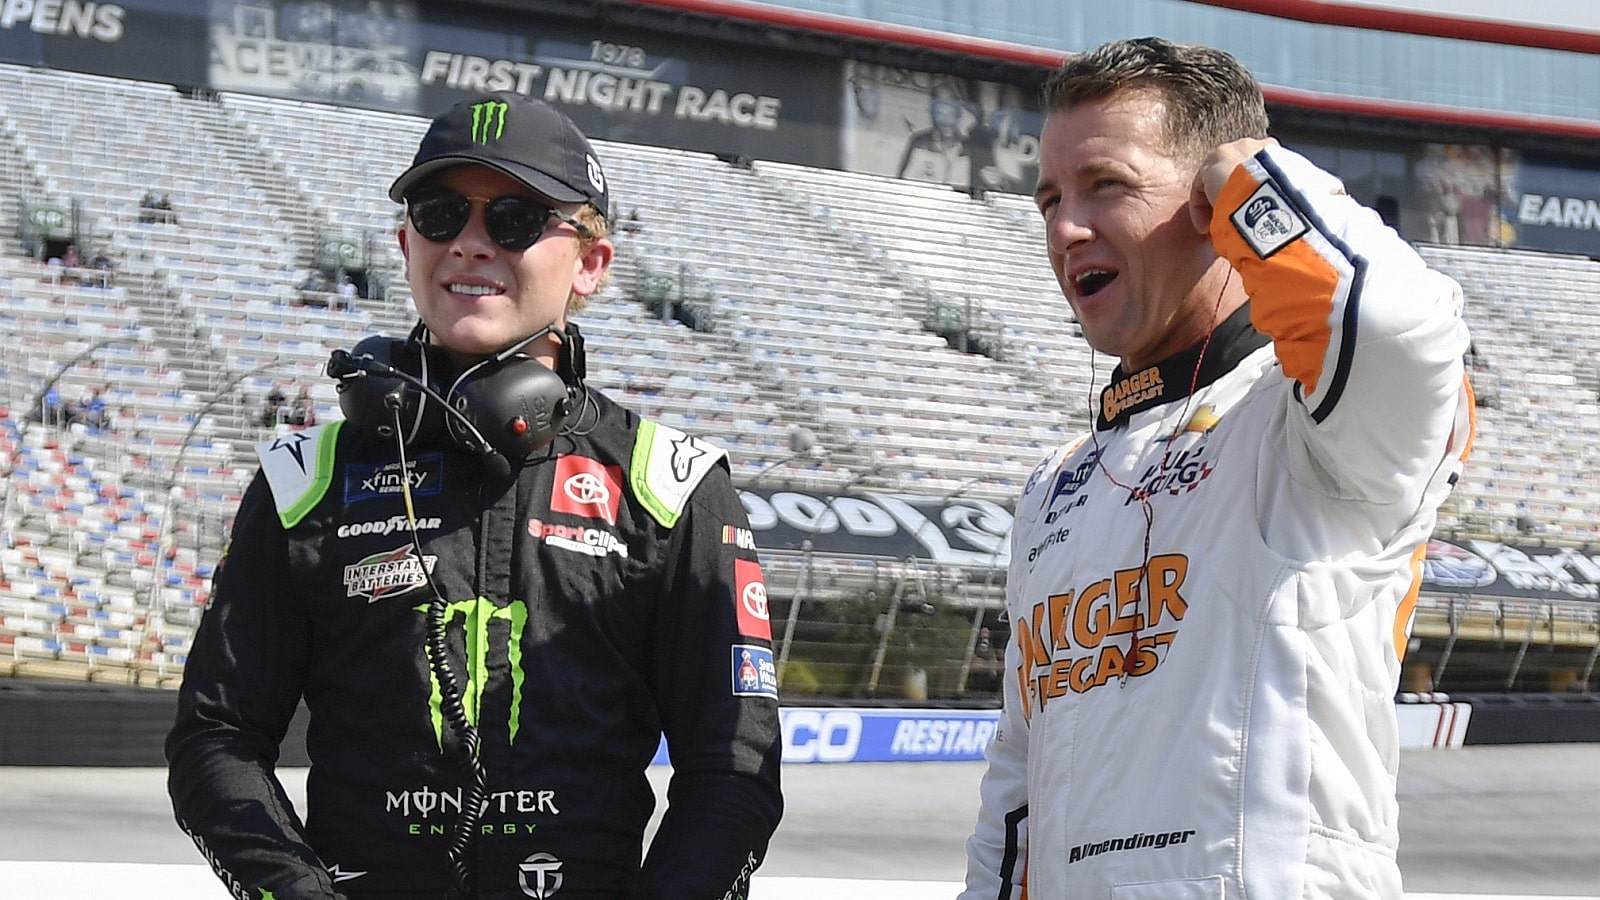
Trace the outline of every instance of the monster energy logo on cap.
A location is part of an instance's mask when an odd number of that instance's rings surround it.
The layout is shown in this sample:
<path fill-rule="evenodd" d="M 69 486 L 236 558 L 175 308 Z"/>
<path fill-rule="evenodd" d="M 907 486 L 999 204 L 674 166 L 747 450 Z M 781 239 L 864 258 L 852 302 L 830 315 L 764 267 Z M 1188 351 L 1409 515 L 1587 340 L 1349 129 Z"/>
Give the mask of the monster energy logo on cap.
<path fill-rule="evenodd" d="M 602 168 L 586 137 L 562 111 L 540 99 L 509 91 L 499 91 L 459 102 L 433 120 L 418 146 L 412 165 L 390 186 L 389 198 L 403 203 L 411 190 L 442 170 L 458 165 L 475 163 L 495 169 L 527 186 L 532 192 L 560 203 L 585 202 L 603 215 L 611 208 Z"/>
<path fill-rule="evenodd" d="M 472 113 L 471 135 L 474 143 L 485 144 L 501 138 L 504 133 L 508 104 L 500 101 L 485 101 L 474 104 L 471 109 Z"/>

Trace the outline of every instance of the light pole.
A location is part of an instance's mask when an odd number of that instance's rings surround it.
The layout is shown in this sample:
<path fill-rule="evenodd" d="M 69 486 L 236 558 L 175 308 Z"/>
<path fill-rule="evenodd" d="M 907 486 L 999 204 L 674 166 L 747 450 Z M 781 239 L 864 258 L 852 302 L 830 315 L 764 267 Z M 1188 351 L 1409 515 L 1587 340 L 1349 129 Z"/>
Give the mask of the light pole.
<path fill-rule="evenodd" d="M 100 340 L 92 344 L 59 366 L 52 376 L 46 381 L 30 400 L 29 410 L 39 410 L 42 423 L 45 419 L 44 400 L 66 372 L 87 359 L 100 349 L 117 344 L 130 344 L 129 340 L 119 337 L 113 337 Z M 24 425 L 28 419 L 24 417 Z"/>
<path fill-rule="evenodd" d="M 777 459 L 760 470 L 750 481 L 751 487 L 758 486 L 763 478 L 771 472 L 800 457 L 821 458 L 827 455 L 826 449 L 818 445 L 816 435 L 810 429 L 797 425 L 791 425 L 788 432 L 788 441 L 790 453 Z"/>
<path fill-rule="evenodd" d="M 801 543 L 804 590 L 797 590 L 789 605 L 782 642 L 776 666 L 778 683 L 781 688 L 797 624 L 799 611 L 806 598 L 814 591 L 815 579 L 814 573 L 815 555 L 814 541 L 823 523 L 831 516 L 834 522 L 838 522 L 838 517 L 828 501 L 823 501 L 822 508 L 813 519 L 808 535 Z M 854 483 L 853 478 L 845 487 Z"/>
<path fill-rule="evenodd" d="M 957 694 L 965 694 L 972 666 L 977 639 L 982 629 L 983 616 L 986 610 L 986 601 L 993 587 L 994 580 L 999 569 L 999 557 L 1009 541 L 1014 521 L 1014 516 L 993 549 L 984 575 L 983 588 L 975 612 L 966 655 L 959 674 Z M 1000 654 L 1003 662 L 1004 652 L 1002 647 Z M 1002 597 L 1002 610 L 1006 603 Z"/>
<path fill-rule="evenodd" d="M 48 410 L 44 409 L 45 398 L 67 372 L 103 348 L 117 344 L 131 344 L 126 338 L 112 337 L 97 341 L 58 366 L 56 370 L 30 399 L 27 409 L 16 426 L 19 444 L 25 441 L 32 414 L 38 411 L 41 424 L 48 424 Z M 4 480 L 9 484 L 23 455 L 19 452 L 12 454 L 3 474 Z M 11 493 L 7 492 L 5 513 L 10 515 Z"/>
<path fill-rule="evenodd" d="M 836 528 L 840 517 L 829 499 L 822 501 L 821 508 L 813 518 L 807 537 L 802 541 L 801 548 L 803 556 L 802 567 L 805 589 L 796 591 L 796 596 L 790 601 L 783 638 L 779 651 L 776 667 L 780 688 L 789 657 L 801 605 L 814 588 L 815 539 L 820 532 L 824 523 L 831 521 Z M 891 468 L 891 464 L 878 463 L 864 471 L 852 473 L 840 486 L 831 489 L 832 497 L 836 498 L 864 479 L 880 474 Z"/>
<path fill-rule="evenodd" d="M 157 550 L 161 557 L 166 557 L 175 527 L 175 513 L 174 492 L 182 475 L 184 460 L 193 437 L 206 416 L 225 399 L 232 390 L 245 380 L 276 367 L 281 364 L 281 358 L 276 356 L 256 367 L 235 374 L 220 385 L 209 400 L 196 412 L 174 458 L 165 486 L 166 511 L 162 518 L 156 542 Z M 140 646 L 148 642 L 151 620 L 159 605 L 162 580 L 153 576 L 147 596 L 145 621 Z M 143 666 L 135 668 L 135 684 L 141 680 Z M 158 557 L 157 570 L 161 566 Z"/>

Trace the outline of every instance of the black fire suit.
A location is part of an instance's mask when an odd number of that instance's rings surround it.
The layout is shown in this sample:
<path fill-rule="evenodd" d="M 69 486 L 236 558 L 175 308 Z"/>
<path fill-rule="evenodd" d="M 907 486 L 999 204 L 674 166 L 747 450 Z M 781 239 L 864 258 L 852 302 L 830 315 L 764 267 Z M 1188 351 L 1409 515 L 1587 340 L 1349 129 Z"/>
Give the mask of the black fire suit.
<path fill-rule="evenodd" d="M 247 490 L 189 657 L 175 725 L 167 741 L 169 788 L 177 818 L 236 897 L 245 898 L 444 898 L 451 881 L 446 849 L 470 782 L 425 649 L 432 578 L 443 598 L 447 654 L 468 718 L 478 729 L 486 787 L 474 844 L 467 852 L 477 898 L 717 898 L 741 896 L 780 817 L 778 705 L 764 590 L 748 523 L 720 450 L 638 417 L 594 392 L 584 426 L 538 450 L 509 475 L 443 439 L 409 448 L 403 470 L 395 442 L 341 421 L 262 443 L 262 470 Z M 279 746 L 302 698 L 307 709 L 309 770 L 304 824 L 273 773 Z M 665 735 L 673 769 L 667 810 L 642 865 L 642 842 L 655 800 L 645 772 Z M 408 480 L 423 557 L 414 551 L 401 482 Z"/>

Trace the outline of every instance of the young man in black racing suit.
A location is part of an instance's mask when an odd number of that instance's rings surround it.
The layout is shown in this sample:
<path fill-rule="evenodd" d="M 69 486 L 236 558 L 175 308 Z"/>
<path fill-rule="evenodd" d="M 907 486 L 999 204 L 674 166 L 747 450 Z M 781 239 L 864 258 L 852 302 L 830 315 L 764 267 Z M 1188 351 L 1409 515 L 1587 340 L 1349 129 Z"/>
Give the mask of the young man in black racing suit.
<path fill-rule="evenodd" d="M 407 340 L 369 339 L 330 362 L 346 419 L 262 443 L 262 469 L 247 491 L 186 667 L 176 723 L 166 743 L 176 818 L 237 898 L 267 898 L 718 898 L 743 896 L 781 814 L 777 694 L 761 569 L 722 450 L 627 411 L 582 384 L 583 347 L 566 316 L 602 285 L 613 252 L 602 211 L 610 209 L 602 169 L 583 135 L 553 107 L 513 94 L 491 94 L 461 104 L 437 118 L 390 195 L 408 206 L 399 237 L 420 322 Z M 303 821 L 274 773 L 279 746 L 302 699 L 309 712 L 307 804 Z M 673 768 L 666 811 L 646 856 L 641 845 L 655 800 L 645 773 L 664 735 Z"/>

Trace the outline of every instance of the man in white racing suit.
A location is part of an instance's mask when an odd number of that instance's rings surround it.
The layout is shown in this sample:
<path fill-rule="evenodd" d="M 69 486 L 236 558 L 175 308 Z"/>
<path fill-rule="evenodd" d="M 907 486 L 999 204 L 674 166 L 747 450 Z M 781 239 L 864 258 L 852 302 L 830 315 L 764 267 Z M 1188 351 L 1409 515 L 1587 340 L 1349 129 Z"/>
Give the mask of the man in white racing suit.
<path fill-rule="evenodd" d="M 1012 635 L 1004 669 L 1004 712 L 989 754 L 962 898 L 1172 900 L 1401 897 L 1395 786 L 1399 755 L 1393 701 L 1417 595 L 1423 547 L 1469 447 L 1472 404 L 1461 361 L 1469 343 L 1458 290 L 1328 174 L 1270 139 L 1259 84 L 1227 53 L 1142 38 L 1117 42 L 1069 60 L 1047 83 L 1037 204 L 1045 220 L 1049 260 L 1088 344 L 1120 359 L 1091 432 L 1041 462 L 1018 498 L 1007 589 Z"/>

